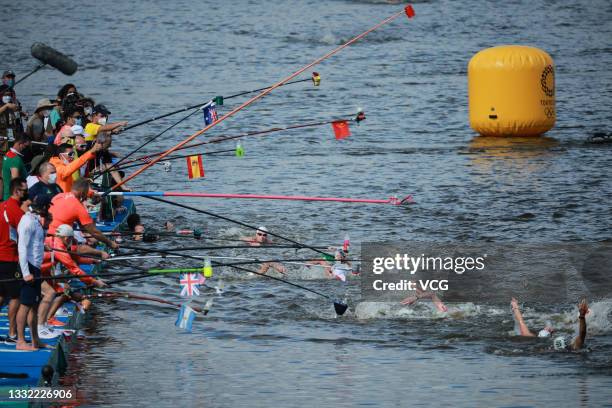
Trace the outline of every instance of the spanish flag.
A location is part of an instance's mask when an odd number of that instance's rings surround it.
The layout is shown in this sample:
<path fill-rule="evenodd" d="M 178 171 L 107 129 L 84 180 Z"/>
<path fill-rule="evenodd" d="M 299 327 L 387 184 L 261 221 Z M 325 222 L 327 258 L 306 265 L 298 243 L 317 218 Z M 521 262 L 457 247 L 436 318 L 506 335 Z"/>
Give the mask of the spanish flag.
<path fill-rule="evenodd" d="M 346 138 L 350 136 L 351 135 L 348 123 L 347 121 L 335 121 L 333 122 L 332 123 L 332 127 L 334 131 L 335 137 L 338 140 Z"/>
<path fill-rule="evenodd" d="M 187 157 L 187 166 L 189 179 L 200 178 L 204 177 L 205 175 L 202 158 L 201 154 Z"/>

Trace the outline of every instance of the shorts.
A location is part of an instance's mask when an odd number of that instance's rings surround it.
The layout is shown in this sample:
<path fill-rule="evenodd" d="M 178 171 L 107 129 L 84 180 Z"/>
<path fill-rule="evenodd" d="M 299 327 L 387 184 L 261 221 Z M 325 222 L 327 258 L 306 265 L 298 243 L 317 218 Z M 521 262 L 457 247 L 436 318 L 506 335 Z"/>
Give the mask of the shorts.
<path fill-rule="evenodd" d="M 20 270 L 17 262 L 8 262 L 0 261 L 0 280 L 14 279 L 13 281 L 7 282 L 0 282 L 0 297 L 14 299 L 20 298 L 21 287 L 23 282 Z"/>
<path fill-rule="evenodd" d="M 29 282 L 23 281 L 21 289 L 20 297 L 20 301 L 22 305 L 29 306 L 38 305 L 40 302 L 42 297 L 41 294 L 41 279 L 35 279 Z M 32 275 L 36 278 L 40 278 L 41 272 L 39 268 L 37 268 L 30 264 L 28 264 L 29 270 Z"/>

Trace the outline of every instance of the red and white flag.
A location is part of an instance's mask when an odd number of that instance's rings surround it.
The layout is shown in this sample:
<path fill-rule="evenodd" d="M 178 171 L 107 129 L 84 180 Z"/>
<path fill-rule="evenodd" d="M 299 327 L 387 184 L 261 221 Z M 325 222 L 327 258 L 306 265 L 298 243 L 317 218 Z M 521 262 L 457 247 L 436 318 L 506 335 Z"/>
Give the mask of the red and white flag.
<path fill-rule="evenodd" d="M 199 289 L 199 285 L 201 281 L 196 274 L 189 273 L 187 274 L 182 274 L 180 277 L 181 292 L 180 293 L 181 296 L 190 297 L 194 295 L 200 295 Z"/>

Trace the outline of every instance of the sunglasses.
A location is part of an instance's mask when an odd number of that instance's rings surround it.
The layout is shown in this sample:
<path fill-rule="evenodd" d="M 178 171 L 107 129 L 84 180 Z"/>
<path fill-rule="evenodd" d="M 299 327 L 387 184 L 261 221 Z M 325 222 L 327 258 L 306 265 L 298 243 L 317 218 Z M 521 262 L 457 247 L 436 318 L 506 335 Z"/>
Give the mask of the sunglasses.
<path fill-rule="evenodd" d="M 75 115 L 77 116 L 71 116 L 75 119 L 79 119 L 83 116 L 79 115 Z"/>
<path fill-rule="evenodd" d="M 79 149 L 85 149 L 87 146 L 87 144 L 78 144 L 75 146 Z"/>
<path fill-rule="evenodd" d="M 267 234 L 259 232 L 257 232 L 256 235 L 259 236 L 263 237 L 267 237 Z"/>
<path fill-rule="evenodd" d="M 66 153 L 61 153 L 67 155 L 69 157 L 73 157 L 75 153 L 73 152 L 64 152 Z"/>

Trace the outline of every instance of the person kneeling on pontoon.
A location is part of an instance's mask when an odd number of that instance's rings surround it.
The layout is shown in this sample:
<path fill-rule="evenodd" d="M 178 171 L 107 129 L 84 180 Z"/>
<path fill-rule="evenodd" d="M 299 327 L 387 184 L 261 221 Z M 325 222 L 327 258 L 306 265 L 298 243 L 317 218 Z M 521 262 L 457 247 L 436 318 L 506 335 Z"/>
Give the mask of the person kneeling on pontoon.
<path fill-rule="evenodd" d="M 579 334 L 572 340 L 568 339 L 564 336 L 558 336 L 553 339 L 553 348 L 558 351 L 574 351 L 582 349 L 585 344 L 586 332 L 587 328 L 585 315 L 590 312 L 588 306 L 586 299 L 582 299 L 578 306 L 579 316 Z M 528 327 L 525 323 L 516 298 L 511 298 L 511 305 L 514 318 L 518 326 L 520 332 L 520 336 L 529 337 L 536 337 L 536 334 L 530 331 Z M 542 338 L 548 338 L 555 332 L 554 328 L 548 325 L 538 332 L 537 337 Z"/>
<path fill-rule="evenodd" d="M 93 259 L 76 255 L 76 247 L 74 243 L 74 230 L 68 224 L 62 224 L 57 227 L 55 235 L 47 238 L 44 243 L 50 251 L 45 251 L 41 272 L 43 276 L 62 275 L 61 267 L 65 268 L 68 274 L 71 274 L 80 279 L 84 284 L 102 288 L 108 285 L 103 281 L 87 275 L 77 264 L 94 263 Z M 39 335 L 42 339 L 56 337 L 57 333 L 52 330 L 47 326 L 60 326 L 64 324 L 54 318 L 56 311 L 69 299 L 63 294 L 68 284 L 62 283 L 57 280 L 51 280 L 43 287 L 43 297 L 38 312 L 38 321 L 45 325 L 39 328 Z"/>

